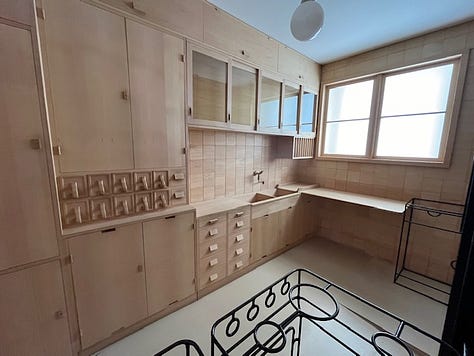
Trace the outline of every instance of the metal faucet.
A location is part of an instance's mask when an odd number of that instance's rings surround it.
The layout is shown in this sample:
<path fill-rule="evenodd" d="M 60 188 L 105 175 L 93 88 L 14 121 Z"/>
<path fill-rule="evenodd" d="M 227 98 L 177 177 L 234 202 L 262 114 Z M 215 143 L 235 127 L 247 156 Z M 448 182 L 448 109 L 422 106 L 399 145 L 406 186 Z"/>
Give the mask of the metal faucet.
<path fill-rule="evenodd" d="M 263 174 L 263 170 L 258 170 L 257 172 L 257 170 L 253 172 L 253 176 L 257 176 L 257 184 L 264 184 L 264 180 L 260 181 L 260 175 Z"/>

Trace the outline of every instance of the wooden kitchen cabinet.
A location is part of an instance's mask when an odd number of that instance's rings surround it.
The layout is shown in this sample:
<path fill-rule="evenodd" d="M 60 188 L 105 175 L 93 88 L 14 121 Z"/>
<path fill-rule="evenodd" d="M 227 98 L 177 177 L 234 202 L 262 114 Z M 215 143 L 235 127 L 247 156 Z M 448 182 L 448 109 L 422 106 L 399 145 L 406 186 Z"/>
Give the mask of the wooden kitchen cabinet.
<path fill-rule="evenodd" d="M 185 142 L 185 115 L 184 108 L 185 82 L 184 41 L 180 39 L 135 22 L 127 20 L 126 24 L 127 32 L 131 104 L 135 169 L 162 167 L 174 168 L 185 166 L 185 156 L 184 152 Z"/>
<path fill-rule="evenodd" d="M 124 18 L 76 0 L 43 0 L 43 5 L 45 14 L 43 44 L 46 53 L 48 74 L 51 97 L 51 111 L 53 135 L 53 143 L 61 145 L 62 153 L 59 157 L 59 171 L 63 173 L 82 171 L 101 171 L 127 169 L 133 169 L 132 131 L 129 95 L 129 82 L 127 60 L 127 48 Z"/>
<path fill-rule="evenodd" d="M 275 76 L 268 73 L 264 73 L 261 78 L 260 103 L 258 125 L 258 131 L 267 131 L 276 132 L 280 131 L 281 104 L 282 86 L 282 82 Z"/>
<path fill-rule="evenodd" d="M 299 240 L 300 237 L 299 232 L 299 228 L 297 222 L 298 215 L 294 206 L 291 206 L 286 209 L 278 212 L 279 216 L 279 241 L 278 245 L 279 249 L 284 248 L 295 242 Z"/>
<path fill-rule="evenodd" d="M 250 242 L 250 255 L 251 253 L 250 262 L 253 263 L 275 252 L 280 248 L 281 244 L 279 240 L 279 213 L 272 213 L 270 214 L 266 214 L 260 217 L 253 219 L 251 225 L 252 226 Z"/>
<path fill-rule="evenodd" d="M 147 317 L 147 309 L 142 231 L 142 224 L 133 224 L 125 226 L 82 235 L 70 239 L 69 243 L 72 265 L 72 270 L 82 347 L 86 348 L 103 339 L 107 338 L 120 329 L 127 327 Z"/>
<path fill-rule="evenodd" d="M 5 356 L 12 356 L 27 355 L 44 356 L 59 355 L 64 356 L 71 355 L 71 350 L 67 317 L 60 265 L 58 260 L 0 276 L 0 355 Z"/>
<path fill-rule="evenodd" d="M 45 138 L 41 118 L 40 97 L 42 93 L 38 87 L 35 64 L 32 33 L 28 30 L 10 25 L 0 24 L 0 45 L 1 49 L 0 64 L 0 159 L 2 166 L 0 173 L 0 195 L 2 199 L 2 206 L 0 210 L 0 270 L 39 260 L 58 256 L 52 197 L 47 162 L 47 154 L 45 146 L 49 144 Z"/>
<path fill-rule="evenodd" d="M 196 293 L 195 282 L 195 267 L 194 216 L 194 212 L 188 212 L 183 214 L 169 216 L 143 223 L 144 235 L 145 263 L 147 282 L 148 315 L 151 315 L 164 309 L 175 302 L 180 301 Z"/>

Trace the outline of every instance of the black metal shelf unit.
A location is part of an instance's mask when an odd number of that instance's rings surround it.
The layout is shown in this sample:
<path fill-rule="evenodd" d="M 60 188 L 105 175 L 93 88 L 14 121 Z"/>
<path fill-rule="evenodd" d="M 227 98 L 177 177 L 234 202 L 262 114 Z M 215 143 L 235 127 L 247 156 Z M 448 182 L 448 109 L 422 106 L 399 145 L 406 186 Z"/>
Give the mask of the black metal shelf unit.
<path fill-rule="evenodd" d="M 421 329 L 325 279 L 305 269 L 298 269 L 287 274 L 222 317 L 213 324 L 211 331 L 211 355 L 261 356 L 271 354 L 294 356 L 319 355 L 370 355 L 374 354 L 387 355 L 432 355 L 440 353 L 444 355 L 460 355 L 451 346 Z"/>
<path fill-rule="evenodd" d="M 439 201 L 417 198 L 413 198 L 405 204 L 396 265 L 393 282 L 443 304 L 448 305 L 451 284 L 429 275 L 423 271 L 417 271 L 410 265 L 408 259 L 416 259 L 416 252 L 413 251 L 416 245 L 417 234 L 414 232 L 415 228 L 419 231 L 423 232 L 423 236 L 429 236 L 429 241 L 424 241 L 434 246 L 440 242 L 440 238 L 448 239 L 456 238 L 456 244 L 461 233 L 461 229 L 464 206 L 465 205 Z M 454 272 L 456 260 L 446 261 L 446 271 L 451 268 Z"/>

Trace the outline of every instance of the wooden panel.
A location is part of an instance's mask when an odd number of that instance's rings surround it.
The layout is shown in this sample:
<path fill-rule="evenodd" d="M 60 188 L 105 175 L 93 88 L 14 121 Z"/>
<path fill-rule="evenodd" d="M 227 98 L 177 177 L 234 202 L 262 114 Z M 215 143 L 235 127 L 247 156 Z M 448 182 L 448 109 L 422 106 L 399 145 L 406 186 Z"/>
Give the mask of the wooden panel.
<path fill-rule="evenodd" d="M 278 250 L 278 244 L 279 226 L 278 222 L 279 216 L 278 212 L 272 214 L 268 214 L 252 220 L 252 228 L 250 240 L 250 261 L 254 262 Z"/>
<path fill-rule="evenodd" d="M 73 260 L 72 268 L 79 322 L 79 326 L 82 332 L 81 339 L 83 348 L 90 346 L 109 336 L 121 328 L 126 327 L 142 319 L 147 316 L 145 277 L 143 266 L 144 261 L 141 224 L 134 224 L 122 227 L 84 235 L 69 240 L 70 251 Z"/>
<path fill-rule="evenodd" d="M 201 217 L 198 220 L 198 226 L 200 227 L 211 226 L 221 222 L 226 221 L 226 214 L 224 213 L 217 213 L 219 214 L 215 214 Z"/>
<path fill-rule="evenodd" d="M 147 288 L 148 314 L 150 315 L 164 309 L 174 302 L 184 299 L 195 292 L 194 247 L 194 212 L 187 213 L 143 223 L 144 229 L 145 263 L 147 278 Z"/>
<path fill-rule="evenodd" d="M 283 210 L 284 210 L 291 206 L 294 206 L 299 198 L 299 194 L 294 194 L 296 195 L 288 196 L 280 199 L 269 201 L 271 202 L 266 202 L 256 205 L 252 206 L 252 219 L 264 216 L 264 215 L 269 214 Z"/>
<path fill-rule="evenodd" d="M 226 51 L 234 56 L 253 63 L 259 64 L 265 67 L 275 70 L 277 69 L 278 43 L 257 30 L 249 26 L 211 5 L 205 3 L 204 8 L 204 42 Z"/>
<path fill-rule="evenodd" d="M 296 220 L 297 216 L 295 207 L 291 206 L 286 209 L 279 212 L 279 228 L 278 249 L 283 248 L 289 245 L 294 242 L 299 240 L 299 229 Z"/>
<path fill-rule="evenodd" d="M 203 25 L 202 2 L 194 0 L 183 0 L 179 1 L 173 0 L 140 0 L 136 1 L 112 0 L 88 0 L 102 2 L 108 4 L 151 22 L 195 39 L 202 40 L 203 34 Z"/>
<path fill-rule="evenodd" d="M 29 0 L 24 0 L 8 1 L 4 0 L 0 2 L 0 17 L 10 20 L 25 24 L 30 26 L 34 26 L 34 11 L 33 2 Z"/>
<path fill-rule="evenodd" d="M 184 53 L 184 41 L 132 21 L 127 21 L 127 33 L 129 60 L 132 119 L 133 127 L 135 168 L 170 167 L 180 167 L 185 165 L 184 155 L 185 139 L 185 115 L 184 111 L 185 103 L 184 99 L 185 83 L 185 65 L 182 57 Z"/>
<path fill-rule="evenodd" d="M 309 87 L 314 90 L 318 90 L 320 82 L 320 65 L 308 58 L 281 44 L 279 44 L 278 51 L 278 71 L 291 79 L 304 82 Z"/>
<path fill-rule="evenodd" d="M 58 255 L 51 192 L 49 182 L 46 155 L 44 147 L 48 143 L 44 142 L 33 54 L 31 32 L 0 23 L 0 46 L 1 50 L 0 63 L 0 160 L 2 167 L 0 174 L 0 193 L 3 203 L 0 208 L 0 270 L 10 267 Z"/>
<path fill-rule="evenodd" d="M 60 266 L 58 262 L 51 262 L 39 266 L 0 276 L 0 355 L 5 356 L 14 356 L 27 355 L 44 356 L 59 355 L 63 356 L 71 355 L 71 350 Z"/>
<path fill-rule="evenodd" d="M 216 254 L 224 250 L 225 252 L 226 248 L 226 238 L 227 237 L 223 236 L 222 237 L 215 239 L 209 239 L 204 242 L 200 243 L 199 248 L 199 257 L 202 258 L 207 257 L 211 255 Z"/>
<path fill-rule="evenodd" d="M 61 145 L 63 153 L 59 158 L 61 172 L 89 171 L 123 169 L 133 169 L 132 136 L 129 101 L 123 98 L 124 91 L 128 94 L 128 72 L 126 50 L 125 28 L 123 18 L 75 0 L 43 0 L 47 16 L 45 22 L 45 41 L 48 60 L 53 109 L 51 113 L 55 127 L 56 139 Z"/>
<path fill-rule="evenodd" d="M 223 221 L 218 223 L 204 227 L 199 229 L 199 241 L 202 242 L 207 241 L 205 240 L 215 239 L 226 235 L 227 230 L 225 221 Z"/>
<path fill-rule="evenodd" d="M 220 253 L 204 258 L 199 261 L 199 272 L 201 276 L 203 276 L 212 271 L 216 271 L 220 269 L 221 269 L 222 265 L 226 266 L 227 262 L 226 253 L 225 251 L 221 251 Z"/>

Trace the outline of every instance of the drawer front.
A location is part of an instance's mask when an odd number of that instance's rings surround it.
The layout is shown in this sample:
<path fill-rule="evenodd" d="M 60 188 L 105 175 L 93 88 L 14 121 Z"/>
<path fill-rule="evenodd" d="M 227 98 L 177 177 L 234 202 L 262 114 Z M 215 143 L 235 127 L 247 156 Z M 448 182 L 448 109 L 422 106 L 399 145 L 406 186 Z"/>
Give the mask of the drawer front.
<path fill-rule="evenodd" d="M 134 183 L 135 191 L 139 192 L 140 191 L 146 191 L 151 190 L 153 189 L 152 172 L 135 172 L 134 175 Z"/>
<path fill-rule="evenodd" d="M 70 177 L 59 177 L 58 180 L 59 195 L 62 200 L 77 199 L 83 198 L 88 196 L 88 190 L 86 178 L 85 176 L 72 176 Z"/>
<path fill-rule="evenodd" d="M 111 184 L 111 178 L 109 174 L 99 174 L 95 175 L 89 175 L 88 178 L 89 196 L 94 197 L 102 196 L 104 195 L 108 195 L 112 193 Z"/>
<path fill-rule="evenodd" d="M 249 242 L 250 230 L 248 229 L 246 230 L 237 232 L 229 236 L 228 240 L 228 244 L 229 250 L 235 246 L 236 246 L 244 242 Z"/>
<path fill-rule="evenodd" d="M 221 280 L 226 277 L 226 265 L 225 263 L 216 268 L 212 269 L 200 275 L 200 279 L 199 286 L 200 284 L 200 289 L 202 289 L 211 285 Z"/>
<path fill-rule="evenodd" d="M 228 212 L 228 216 L 229 220 L 234 219 L 240 219 L 245 216 L 250 216 L 250 207 L 247 206 L 234 210 Z"/>
<path fill-rule="evenodd" d="M 220 269 L 221 269 L 221 267 L 226 265 L 227 263 L 226 255 L 224 251 L 221 251 L 220 253 L 204 258 L 200 260 L 200 265 L 199 272 L 200 270 L 200 275 L 202 275 L 206 274 L 211 271 L 216 271 Z"/>
<path fill-rule="evenodd" d="M 230 275 L 233 273 L 243 269 L 244 268 L 249 265 L 249 256 L 250 255 L 246 254 L 233 259 L 228 262 L 228 275 Z"/>
<path fill-rule="evenodd" d="M 113 210 L 112 206 L 113 206 L 111 198 L 97 198 L 99 199 L 94 199 L 90 200 L 90 211 L 91 217 L 93 221 L 100 220 L 102 220 L 113 217 Z"/>
<path fill-rule="evenodd" d="M 213 215 L 209 215 L 202 217 L 199 218 L 198 221 L 199 228 L 215 225 L 226 221 L 226 214 L 211 214 Z"/>
<path fill-rule="evenodd" d="M 200 254 L 199 255 L 200 259 L 203 258 L 220 253 L 222 251 L 226 252 L 226 241 L 225 237 L 221 237 L 219 238 L 210 240 L 200 243 L 199 247 L 200 249 Z"/>
<path fill-rule="evenodd" d="M 129 173 L 116 173 L 112 174 L 112 185 L 113 189 L 112 189 L 114 194 L 120 194 L 124 193 L 133 192 L 134 185 L 133 180 L 133 176 L 131 172 L 127 172 Z"/>
<path fill-rule="evenodd" d="M 228 260 L 234 259 L 244 255 L 249 254 L 249 248 L 250 244 L 248 239 L 245 240 L 237 244 L 235 244 L 228 248 Z"/>
<path fill-rule="evenodd" d="M 214 240 L 218 238 L 226 235 L 226 225 L 225 220 L 221 222 L 216 224 L 206 226 L 199 229 L 199 242 L 203 242 L 207 240 Z"/>
<path fill-rule="evenodd" d="M 88 200 L 80 200 L 74 201 L 64 202 L 61 208 L 63 226 L 67 226 L 76 225 L 86 223 L 90 221 L 90 217 Z"/>
<path fill-rule="evenodd" d="M 169 194 L 168 190 L 159 190 L 161 191 L 156 191 L 153 193 L 154 203 L 154 209 L 157 210 L 164 209 L 168 207 L 169 205 Z"/>
<path fill-rule="evenodd" d="M 185 187 L 180 187 L 182 188 L 176 188 L 171 190 L 171 194 L 170 203 L 173 206 L 181 205 L 186 204 L 187 200 L 186 195 L 186 191 Z"/>
<path fill-rule="evenodd" d="M 135 209 L 134 206 L 134 198 L 132 194 L 126 194 L 122 195 L 116 196 L 114 198 L 114 208 L 115 216 L 126 216 L 132 214 L 134 214 Z"/>
<path fill-rule="evenodd" d="M 156 189 L 167 189 L 169 185 L 168 180 L 168 172 L 166 171 L 154 171 L 153 174 L 153 188 Z"/>
<path fill-rule="evenodd" d="M 230 219 L 229 222 L 228 230 L 229 234 L 233 234 L 238 232 L 239 231 L 248 230 L 250 227 L 250 217 L 251 216 L 247 215 L 239 218 L 234 219 Z"/>
<path fill-rule="evenodd" d="M 151 193 L 143 193 L 135 194 L 135 210 L 137 213 L 151 211 L 153 210 L 153 193 L 149 192 Z"/>
<path fill-rule="evenodd" d="M 186 176 L 185 169 L 179 169 L 175 170 L 170 170 L 169 181 L 169 186 L 172 187 L 182 186 L 185 185 L 186 181 Z"/>

